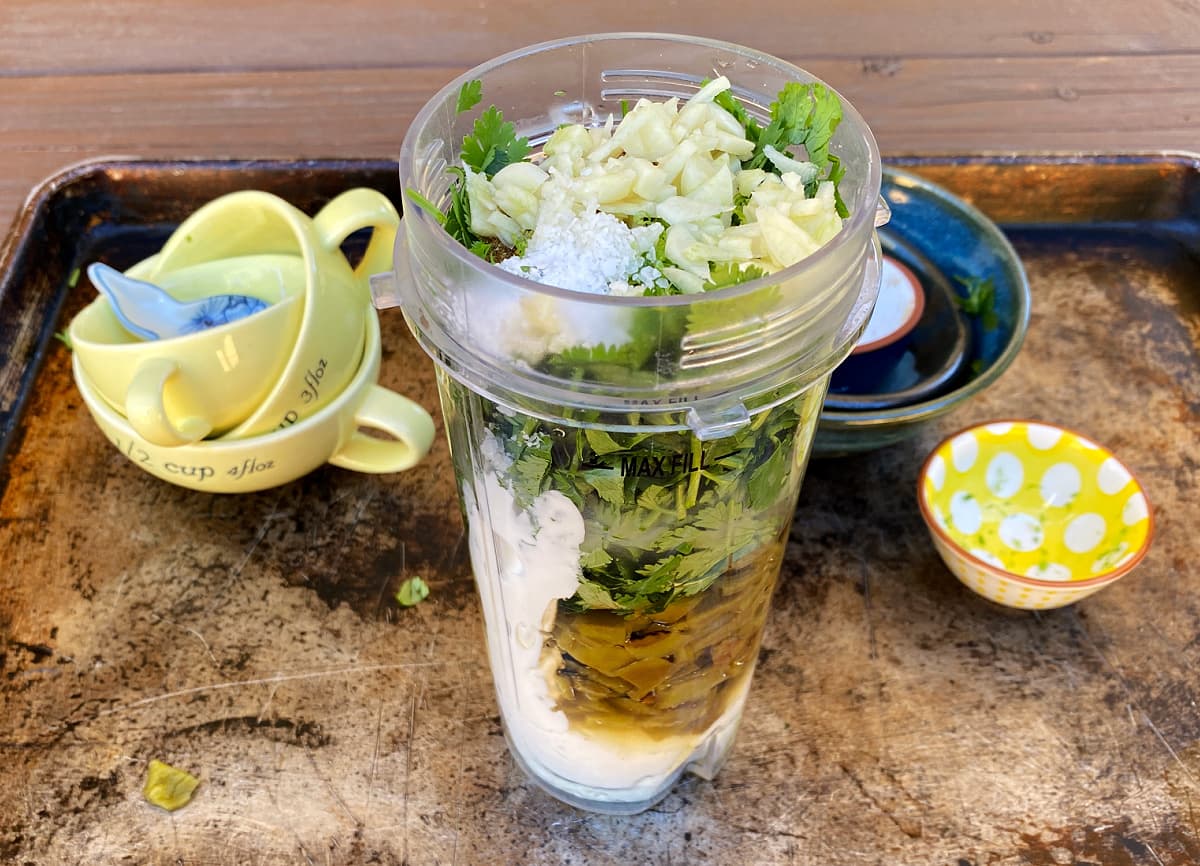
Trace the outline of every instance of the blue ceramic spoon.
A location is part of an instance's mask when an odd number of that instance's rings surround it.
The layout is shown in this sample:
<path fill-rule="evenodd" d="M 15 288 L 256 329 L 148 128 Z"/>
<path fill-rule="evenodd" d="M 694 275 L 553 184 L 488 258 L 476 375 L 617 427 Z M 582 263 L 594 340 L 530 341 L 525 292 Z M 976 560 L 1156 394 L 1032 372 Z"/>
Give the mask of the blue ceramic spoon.
<path fill-rule="evenodd" d="M 132 333 L 147 340 L 164 339 L 193 333 L 240 319 L 266 308 L 267 303 L 257 298 L 243 295 L 215 295 L 189 302 L 179 301 L 154 284 L 129 277 L 104 263 L 92 263 L 87 270 L 90 280 L 109 301 L 116 316 L 123 326 Z"/>

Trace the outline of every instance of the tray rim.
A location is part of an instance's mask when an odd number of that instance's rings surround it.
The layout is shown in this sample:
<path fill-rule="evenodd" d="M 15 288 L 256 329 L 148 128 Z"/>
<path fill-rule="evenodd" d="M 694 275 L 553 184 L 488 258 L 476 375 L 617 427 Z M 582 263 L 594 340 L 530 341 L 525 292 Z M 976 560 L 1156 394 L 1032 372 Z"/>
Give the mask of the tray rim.
<path fill-rule="evenodd" d="M 110 154 L 89 157 L 63 166 L 37 183 L 26 196 L 8 232 L 0 240 L 0 311 L 8 303 L 10 295 L 17 290 L 17 265 L 34 245 L 38 220 L 49 211 L 55 198 L 88 178 L 121 170 L 134 171 L 156 168 L 181 171 L 208 170 L 231 174 L 248 171 L 336 170 L 340 167 L 357 171 L 398 171 L 398 162 L 392 158 L 314 157 L 252 157 L 232 158 L 203 156 L 155 157 L 126 154 Z M 1169 166 L 1200 176 L 1200 152 L 1183 149 L 1142 149 L 1125 151 L 1056 150 L 949 152 L 884 152 L 883 163 L 918 172 L 927 167 L 988 166 Z M 70 287 L 64 284 L 48 306 L 46 321 L 38 322 L 23 344 L 14 340 L 0 356 L 0 386 L 4 384 L 3 374 L 15 366 L 20 370 L 18 384 L 10 402 L 0 387 L 0 488 L 6 486 L 6 459 L 32 387 L 54 337 L 52 328 Z"/>
<path fill-rule="evenodd" d="M 261 168 L 331 168 L 341 164 L 364 168 L 374 165 L 383 168 L 399 165 L 396 160 L 388 158 L 318 157 L 305 158 L 269 157 L 230 158 L 197 156 L 159 158 L 130 154 L 111 154 L 91 157 L 67 164 L 38 181 L 26 195 L 0 246 L 0 291 L 5 285 L 4 276 L 9 272 L 22 238 L 28 237 L 28 227 L 46 201 L 65 188 L 98 171 L 115 167 L 134 167 L 172 165 L 187 168 L 211 167 L 226 170 Z M 908 151 L 883 152 L 883 161 L 909 167 L 931 165 L 1100 165 L 1172 163 L 1200 172 L 1200 150 L 1172 149 L 1159 150 L 1097 151 L 1079 150 L 984 150 L 967 153 L 958 152 Z"/>

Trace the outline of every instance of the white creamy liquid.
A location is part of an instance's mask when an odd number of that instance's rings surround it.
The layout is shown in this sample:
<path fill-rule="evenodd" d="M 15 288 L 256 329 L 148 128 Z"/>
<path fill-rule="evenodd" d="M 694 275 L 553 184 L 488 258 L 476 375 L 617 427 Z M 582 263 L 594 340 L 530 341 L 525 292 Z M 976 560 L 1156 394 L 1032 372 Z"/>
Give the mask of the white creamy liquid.
<path fill-rule="evenodd" d="M 541 652 L 554 624 L 558 600 L 574 595 L 581 573 L 579 558 L 585 530 L 582 514 L 564 494 L 551 490 L 542 494 L 523 512 L 501 480 L 512 462 L 490 431 L 480 446 L 481 465 L 475 468 L 474 486 L 463 482 L 472 563 L 484 610 L 490 661 L 499 701 L 512 746 L 536 777 L 568 793 L 589 801 L 636 802 L 654 797 L 681 768 L 694 758 L 696 773 L 709 778 L 715 773 L 736 730 L 751 676 L 743 676 L 723 715 L 704 733 L 655 740 L 631 728 L 599 738 L 581 730 L 570 730 L 567 715 L 555 708 L 550 686 L 560 660 L 555 652 Z"/>

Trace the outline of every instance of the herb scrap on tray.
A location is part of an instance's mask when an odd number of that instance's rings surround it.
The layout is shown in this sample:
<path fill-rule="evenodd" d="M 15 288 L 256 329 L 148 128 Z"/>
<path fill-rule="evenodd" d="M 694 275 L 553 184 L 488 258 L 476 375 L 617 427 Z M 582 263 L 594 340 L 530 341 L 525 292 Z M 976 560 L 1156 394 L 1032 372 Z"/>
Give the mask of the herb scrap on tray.
<path fill-rule="evenodd" d="M 999 323 L 995 307 L 995 287 L 993 279 L 970 276 L 958 276 L 954 278 L 963 286 L 966 295 L 955 295 L 954 299 L 958 307 L 967 315 L 978 318 L 985 331 L 995 330 Z"/>

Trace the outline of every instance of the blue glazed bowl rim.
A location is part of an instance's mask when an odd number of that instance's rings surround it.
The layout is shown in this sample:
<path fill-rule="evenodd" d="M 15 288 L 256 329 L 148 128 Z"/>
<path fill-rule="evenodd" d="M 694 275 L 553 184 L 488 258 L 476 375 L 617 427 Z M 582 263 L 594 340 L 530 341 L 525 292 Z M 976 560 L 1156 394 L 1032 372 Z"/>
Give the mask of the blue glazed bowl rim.
<path fill-rule="evenodd" d="M 1007 343 L 989 366 L 960 387 L 925 401 L 888 409 L 860 411 L 822 410 L 820 422 L 841 429 L 861 429 L 922 421 L 945 414 L 989 386 L 1011 365 L 1023 344 L 1029 325 L 1031 306 L 1031 292 L 1024 268 L 1018 255 L 1007 238 L 995 223 L 977 208 L 940 186 L 910 172 L 885 165 L 883 169 L 883 188 L 892 185 L 919 190 L 937 200 L 941 206 L 962 216 L 996 251 L 1003 268 L 1011 279 L 1016 306 L 1014 312 L 1012 333 Z"/>

